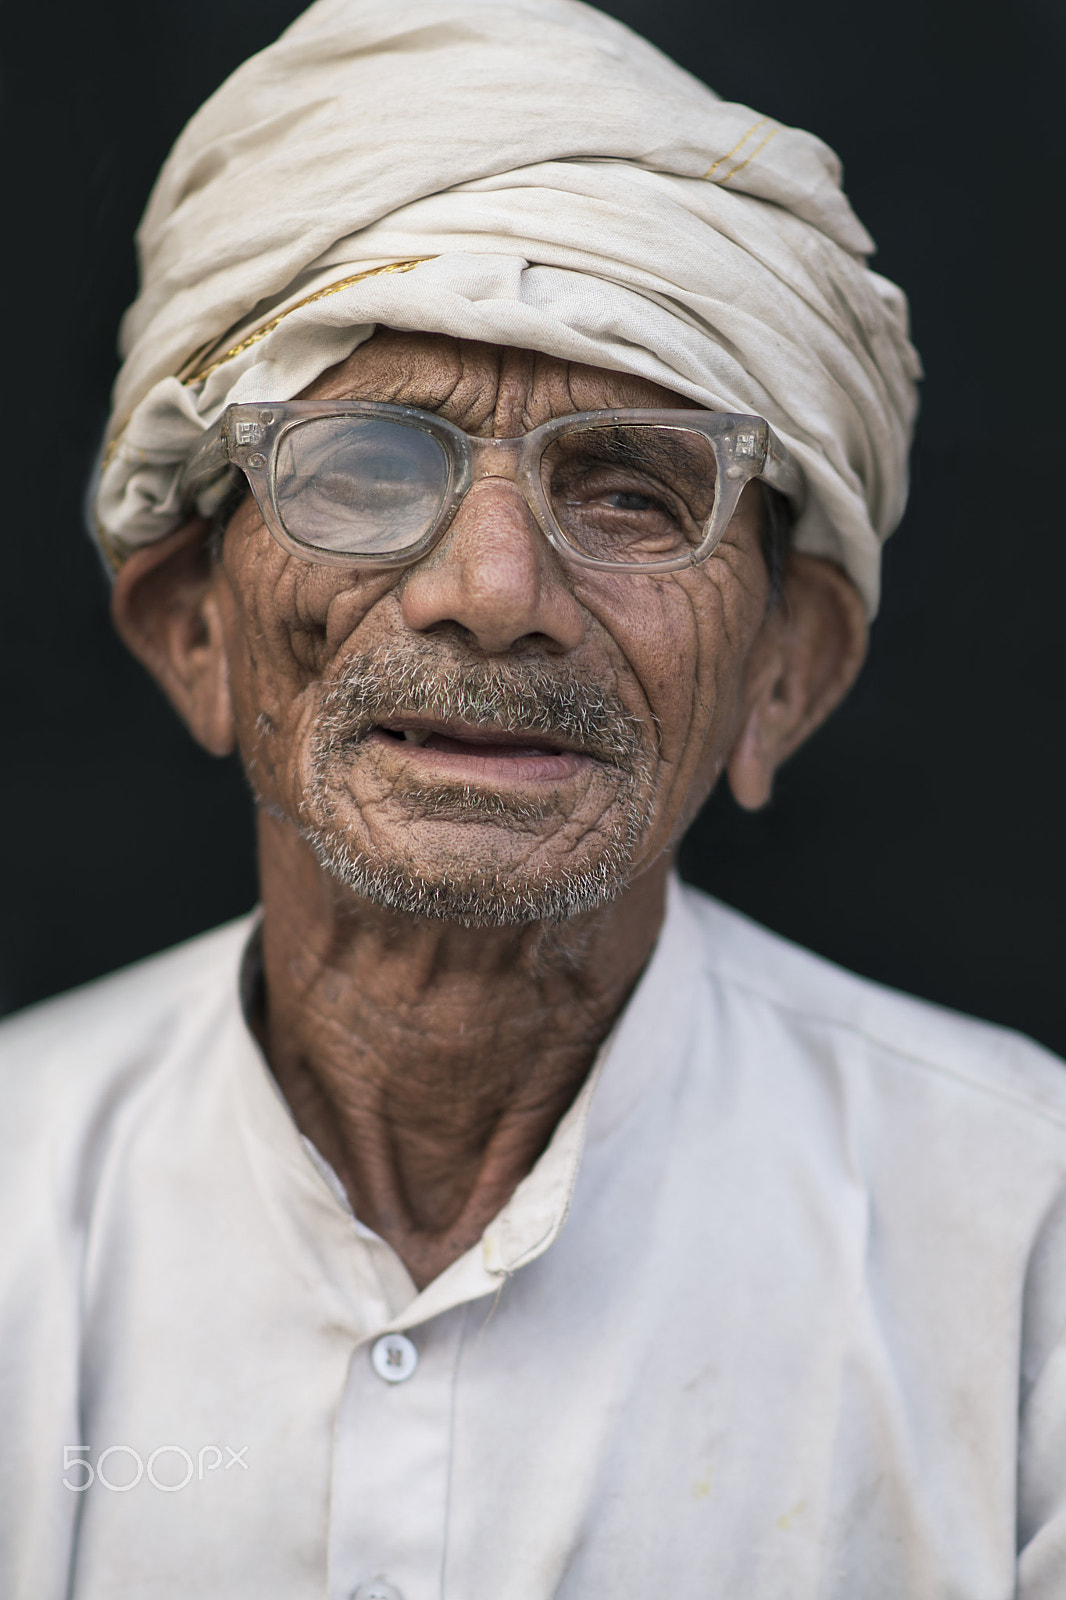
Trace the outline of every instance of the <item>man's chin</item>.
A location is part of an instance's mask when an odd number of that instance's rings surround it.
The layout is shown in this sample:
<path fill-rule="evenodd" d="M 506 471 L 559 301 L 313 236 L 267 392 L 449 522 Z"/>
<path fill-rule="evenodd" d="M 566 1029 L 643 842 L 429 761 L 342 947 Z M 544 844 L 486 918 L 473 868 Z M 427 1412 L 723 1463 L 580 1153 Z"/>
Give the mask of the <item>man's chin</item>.
<path fill-rule="evenodd" d="M 540 923 L 557 924 L 605 906 L 627 886 L 633 851 L 631 841 L 625 837 L 577 863 L 556 868 L 480 863 L 456 850 L 447 861 L 422 862 L 417 869 L 408 861 L 357 848 L 341 831 L 305 826 L 301 831 L 322 867 L 356 896 L 374 906 L 403 915 L 457 923 L 465 927 L 516 928 Z M 467 813 L 462 829 L 475 826 Z"/>

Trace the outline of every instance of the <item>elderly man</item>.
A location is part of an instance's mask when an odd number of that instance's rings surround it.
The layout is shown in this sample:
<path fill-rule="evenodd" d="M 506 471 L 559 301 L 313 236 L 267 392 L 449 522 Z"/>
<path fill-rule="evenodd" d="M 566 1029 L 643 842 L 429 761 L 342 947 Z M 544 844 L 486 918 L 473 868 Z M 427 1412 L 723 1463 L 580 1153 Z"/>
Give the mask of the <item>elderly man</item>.
<path fill-rule="evenodd" d="M 115 623 L 207 750 L 240 751 L 259 810 L 263 912 L 3 1026 L 3 1593 L 7 1600 L 587 1600 L 667 1594 L 686 1600 L 1046 1600 L 1066 1594 L 1066 1078 L 1034 1045 L 852 979 L 677 883 L 676 845 L 716 781 L 759 807 L 778 766 L 840 701 L 861 665 L 882 539 L 901 512 L 916 366 L 900 293 L 871 272 L 831 154 L 814 139 L 717 99 L 628 31 L 570 0 L 320 0 L 276 45 L 242 67 L 192 121 L 163 170 L 141 232 L 143 274 L 95 493 L 96 532 L 114 570 Z"/>

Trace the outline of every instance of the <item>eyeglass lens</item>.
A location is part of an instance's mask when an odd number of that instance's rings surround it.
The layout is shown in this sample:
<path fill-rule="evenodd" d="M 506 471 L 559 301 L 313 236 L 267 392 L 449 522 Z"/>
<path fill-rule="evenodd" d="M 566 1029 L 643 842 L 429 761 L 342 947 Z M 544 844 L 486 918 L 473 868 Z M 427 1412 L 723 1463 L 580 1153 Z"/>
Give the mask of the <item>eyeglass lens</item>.
<path fill-rule="evenodd" d="M 431 530 L 447 499 L 451 478 L 448 450 L 442 440 L 423 427 L 391 419 L 348 416 L 309 419 L 287 430 L 279 443 L 275 472 L 276 505 L 289 537 L 317 549 L 367 557 L 397 555 L 418 545 Z M 702 542 L 714 504 L 716 461 L 713 445 L 704 435 L 675 426 L 636 423 L 588 426 L 552 437 L 541 457 L 540 474 L 545 498 L 562 534 L 575 548 L 595 559 L 617 562 L 657 562 L 690 552 Z"/>
<path fill-rule="evenodd" d="M 656 562 L 687 553 L 702 542 L 714 501 L 716 464 L 713 446 L 704 435 L 659 425 L 632 424 L 586 428 L 553 438 L 542 456 L 541 473 L 545 494 L 558 525 L 569 542 L 588 556 L 607 561 Z"/>
<path fill-rule="evenodd" d="M 289 429 L 280 439 L 275 470 L 275 493 L 279 514 L 289 536 L 318 550 L 370 556 L 392 556 L 418 543 L 431 528 L 443 504 L 450 480 L 448 455 L 441 441 L 424 429 L 378 418 L 330 417 L 310 420 Z"/>

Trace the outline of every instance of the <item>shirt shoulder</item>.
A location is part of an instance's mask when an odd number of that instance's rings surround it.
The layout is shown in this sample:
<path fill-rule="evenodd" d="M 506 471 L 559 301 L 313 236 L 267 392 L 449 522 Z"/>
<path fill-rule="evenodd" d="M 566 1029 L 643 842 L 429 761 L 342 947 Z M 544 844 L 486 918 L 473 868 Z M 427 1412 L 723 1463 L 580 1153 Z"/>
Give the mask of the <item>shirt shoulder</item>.
<path fill-rule="evenodd" d="M 685 908 L 699 926 L 703 968 L 718 984 L 787 1016 L 791 1027 L 834 1037 L 846 1056 L 876 1060 L 881 1068 L 919 1068 L 937 1077 L 944 1088 L 1010 1102 L 1066 1129 L 1066 1062 L 1019 1033 L 910 996 L 853 973 L 776 934 L 687 884 L 681 889 Z"/>
<path fill-rule="evenodd" d="M 89 1105 L 148 1075 L 167 1054 L 177 1035 L 192 1025 L 197 1014 L 214 1010 L 234 994 L 242 949 L 255 919 L 253 913 L 113 974 L 0 1020 L 0 1096 L 9 1128 L 19 1121 L 18 1111 L 46 1110 L 52 1130 L 65 1116 L 83 1116 Z"/>

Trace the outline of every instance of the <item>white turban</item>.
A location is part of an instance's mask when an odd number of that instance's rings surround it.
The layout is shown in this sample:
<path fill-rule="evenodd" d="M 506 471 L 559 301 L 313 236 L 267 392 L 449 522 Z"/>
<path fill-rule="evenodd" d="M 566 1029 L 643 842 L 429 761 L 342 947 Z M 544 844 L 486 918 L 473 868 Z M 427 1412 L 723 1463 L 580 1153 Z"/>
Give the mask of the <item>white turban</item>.
<path fill-rule="evenodd" d="M 902 292 L 864 265 L 872 244 L 841 191 L 839 161 L 821 141 L 718 97 L 625 27 L 572 0 L 319 0 L 273 45 L 241 66 L 189 122 L 162 170 L 139 231 L 142 291 L 122 323 L 120 373 L 95 493 L 95 530 L 113 563 L 177 525 L 177 475 L 227 403 L 289 400 L 370 336 L 377 324 L 514 346 L 646 377 L 703 406 L 764 416 L 797 458 L 807 489 L 794 534 L 798 548 L 840 561 L 874 611 L 881 544 L 902 515 L 917 370 Z"/>

